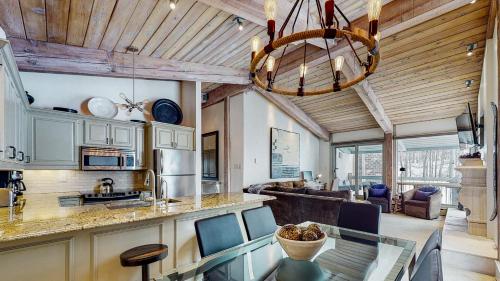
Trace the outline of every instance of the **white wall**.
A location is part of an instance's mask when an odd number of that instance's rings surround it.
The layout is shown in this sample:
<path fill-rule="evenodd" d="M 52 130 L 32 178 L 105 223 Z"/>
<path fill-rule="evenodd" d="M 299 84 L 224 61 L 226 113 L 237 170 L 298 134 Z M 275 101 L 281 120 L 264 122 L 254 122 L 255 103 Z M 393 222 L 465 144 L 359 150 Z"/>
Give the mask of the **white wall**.
<path fill-rule="evenodd" d="M 229 156 L 230 178 L 230 183 L 228 187 L 230 192 L 236 192 L 241 191 L 241 189 L 245 187 L 244 182 L 244 172 L 245 146 L 248 142 L 245 138 L 244 122 L 246 109 L 244 103 L 244 95 L 240 94 L 229 99 L 230 106 L 229 117 L 230 151 Z"/>
<path fill-rule="evenodd" d="M 202 109 L 202 134 L 218 131 L 218 139 L 219 137 L 218 146 L 219 150 L 218 157 L 219 164 L 218 171 L 219 182 L 221 183 L 221 190 L 224 185 L 224 160 L 225 162 L 224 153 L 224 137 L 225 133 L 224 128 L 224 120 L 225 106 L 224 102 L 220 102 L 213 105 Z"/>
<path fill-rule="evenodd" d="M 489 217 L 494 207 L 493 190 L 493 179 L 494 175 L 493 166 L 493 149 L 494 145 L 493 140 L 493 129 L 494 125 L 493 120 L 493 116 L 490 103 L 493 102 L 498 105 L 498 76 L 497 53 L 497 33 L 495 30 L 493 39 L 488 39 L 486 43 L 486 48 L 483 66 L 482 78 L 480 87 L 480 91 L 478 99 L 478 118 L 483 112 L 484 116 L 485 135 L 484 160 L 486 161 L 487 169 L 487 237 L 494 239 L 498 243 L 497 223 L 498 219 L 492 222 L 489 221 Z"/>
<path fill-rule="evenodd" d="M 35 99 L 34 107 L 47 108 L 51 108 L 55 106 L 72 108 L 77 110 L 83 114 L 89 114 L 86 103 L 91 97 L 105 97 L 117 103 L 121 103 L 125 102 L 118 96 L 121 92 L 125 93 L 127 97 L 132 98 L 132 79 L 61 74 L 22 72 L 20 74 L 25 90 L 29 92 Z M 150 109 L 154 101 L 161 98 L 171 99 L 180 105 L 180 98 L 181 90 L 179 81 L 167 81 L 136 79 L 135 87 L 136 91 L 136 101 L 149 100 L 149 104 L 145 107 Z M 143 120 L 152 120 L 150 114 L 144 114 L 134 110 L 131 116 L 127 115 L 125 110 L 120 110 L 115 119 L 124 120 L 136 119 Z"/>
<path fill-rule="evenodd" d="M 266 99 L 256 92 L 249 90 L 243 94 L 244 98 L 244 160 L 243 164 L 244 176 L 244 186 L 256 183 L 262 183 L 270 181 L 283 181 L 292 179 L 270 179 L 270 135 L 271 127 L 282 129 L 300 134 L 300 170 L 311 170 L 315 176 L 319 171 L 319 150 L 320 142 L 318 138 L 287 115 Z M 233 106 L 230 110 L 233 111 Z M 232 143 L 234 138 L 231 138 Z"/>
<path fill-rule="evenodd" d="M 331 134 L 331 143 L 337 143 L 356 142 L 369 140 L 380 139 L 384 139 L 384 131 L 380 128 L 372 128 L 374 129 L 369 129 L 353 131 L 344 132 L 336 133 Z"/>

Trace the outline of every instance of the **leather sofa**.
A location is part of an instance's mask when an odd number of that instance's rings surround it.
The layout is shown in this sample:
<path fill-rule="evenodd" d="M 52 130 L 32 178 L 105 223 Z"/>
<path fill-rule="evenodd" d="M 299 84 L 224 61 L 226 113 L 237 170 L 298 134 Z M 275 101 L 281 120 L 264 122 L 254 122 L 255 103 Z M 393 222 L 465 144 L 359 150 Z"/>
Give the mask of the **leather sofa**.
<path fill-rule="evenodd" d="M 403 193 L 402 204 L 405 215 L 421 218 L 430 220 L 438 218 L 440 216 L 442 193 L 438 188 L 432 187 L 422 187 L 413 189 Z M 422 191 L 426 192 L 431 191 L 434 192 L 424 200 L 421 198 L 415 198 L 416 191 Z"/>
<path fill-rule="evenodd" d="M 260 190 L 260 194 L 277 197 L 277 200 L 265 201 L 264 204 L 270 206 L 272 210 L 278 225 L 293 224 L 298 224 L 307 221 L 311 221 L 331 225 L 337 225 L 337 222 L 341 204 L 350 198 L 350 191 L 321 191 L 304 188 L 291 188 L 287 190 L 272 188 Z M 248 187 L 242 190 L 248 193 Z"/>

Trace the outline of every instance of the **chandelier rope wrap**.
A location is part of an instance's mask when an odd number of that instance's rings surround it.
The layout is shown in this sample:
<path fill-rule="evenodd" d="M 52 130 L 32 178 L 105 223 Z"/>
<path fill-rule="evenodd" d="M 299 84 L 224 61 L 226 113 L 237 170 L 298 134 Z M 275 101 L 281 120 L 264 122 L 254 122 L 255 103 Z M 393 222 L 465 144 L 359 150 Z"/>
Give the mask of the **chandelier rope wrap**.
<path fill-rule="evenodd" d="M 352 27 L 349 21 L 336 5 L 334 5 L 333 0 L 328 0 L 325 2 L 326 12 L 326 22 L 330 26 L 326 26 L 325 22 L 322 16 L 322 10 L 318 0 L 316 0 L 321 27 L 320 29 L 307 30 L 294 33 L 296 18 L 292 27 L 292 34 L 283 37 L 283 32 L 299 1 L 302 1 L 297 12 L 298 17 L 303 0 L 297 0 L 286 20 L 280 30 L 279 36 L 275 41 L 274 36 L 275 22 L 271 19 L 268 20 L 268 26 L 269 44 L 262 48 L 255 48 L 261 43 L 255 44 L 255 37 L 252 42 L 252 57 L 250 67 L 250 74 L 253 84 L 267 91 L 282 95 L 297 96 L 311 96 L 337 92 L 355 85 L 365 79 L 375 71 L 380 60 L 379 47 L 380 34 L 377 29 L 378 27 L 378 18 L 369 20 L 369 30 L 367 31 L 356 27 Z M 329 59 L 333 80 L 330 86 L 317 89 L 304 89 L 304 84 L 307 68 L 306 63 L 307 39 L 321 39 L 325 40 L 326 49 Z M 290 43 L 304 41 L 304 62 L 300 67 L 299 88 L 290 88 L 278 87 L 274 85 L 274 80 L 278 72 L 285 51 L 283 51 L 278 64 L 278 68 L 274 71 L 274 58 L 269 55 L 273 52 L 283 47 L 286 49 Z M 362 71 L 356 76 L 346 82 L 340 83 L 340 71 L 342 66 L 334 71 L 331 60 L 327 39 L 341 39 L 342 37 L 346 39 L 357 60 Z M 359 42 L 365 46 L 368 54 L 366 63 L 361 60 L 353 46 L 351 41 L 355 42 Z M 337 9 L 349 25 L 340 29 L 338 20 L 333 11 L 333 6 Z M 381 0 L 369 0 L 369 7 L 379 7 L 377 16 L 380 14 Z M 267 81 L 263 80 L 259 75 L 260 71 L 267 65 Z M 271 2 L 276 0 L 266 0 L 266 5 Z M 259 69 L 259 65 L 264 58 L 264 62 Z M 344 60 L 342 56 L 340 66 Z M 334 23 L 333 18 L 335 19 L 335 25 L 333 28 Z M 307 22 L 306 30 L 309 25 Z"/>

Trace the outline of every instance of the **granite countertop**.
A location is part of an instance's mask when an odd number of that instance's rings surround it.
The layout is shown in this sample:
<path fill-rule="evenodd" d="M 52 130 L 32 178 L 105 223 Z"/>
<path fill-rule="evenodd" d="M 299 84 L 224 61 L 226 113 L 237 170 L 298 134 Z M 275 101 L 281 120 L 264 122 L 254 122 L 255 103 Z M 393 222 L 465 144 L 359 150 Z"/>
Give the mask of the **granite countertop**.
<path fill-rule="evenodd" d="M 170 203 L 166 206 L 155 206 L 109 209 L 103 204 L 99 204 L 70 207 L 61 207 L 58 200 L 59 196 L 75 196 L 79 193 L 67 193 L 28 194 L 22 197 L 26 200 L 24 208 L 0 208 L 0 243 L 5 242 L 73 231 L 77 231 L 101 227 L 172 216 L 200 211 L 256 203 L 276 199 L 271 196 L 243 193 L 211 194 L 194 197 L 186 197 L 174 198 L 181 201 L 177 203 Z"/>

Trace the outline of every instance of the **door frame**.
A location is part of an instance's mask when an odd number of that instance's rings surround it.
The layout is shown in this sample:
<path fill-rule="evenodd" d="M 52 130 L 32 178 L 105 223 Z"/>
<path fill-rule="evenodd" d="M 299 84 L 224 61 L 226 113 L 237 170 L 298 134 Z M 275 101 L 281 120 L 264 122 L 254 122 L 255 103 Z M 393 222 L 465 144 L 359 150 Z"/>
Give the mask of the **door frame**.
<path fill-rule="evenodd" d="M 335 178 L 336 174 L 336 152 L 335 154 L 337 148 L 348 147 L 355 147 L 355 155 L 356 159 L 355 164 L 355 185 L 358 186 L 359 182 L 358 174 L 358 170 L 359 166 L 358 159 L 359 146 L 376 145 L 382 145 L 382 160 L 383 164 L 382 169 L 382 182 L 385 182 L 385 175 L 384 170 L 385 162 L 385 158 L 384 154 L 385 144 L 383 139 L 380 140 L 372 140 L 356 142 L 340 143 L 331 143 L 330 158 L 330 163 L 332 164 L 330 173 L 330 177 L 332 181 L 332 183 Z"/>

